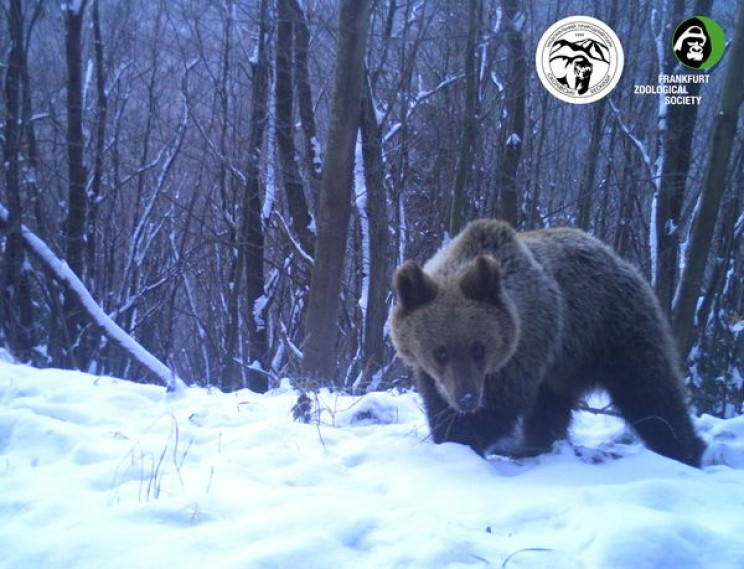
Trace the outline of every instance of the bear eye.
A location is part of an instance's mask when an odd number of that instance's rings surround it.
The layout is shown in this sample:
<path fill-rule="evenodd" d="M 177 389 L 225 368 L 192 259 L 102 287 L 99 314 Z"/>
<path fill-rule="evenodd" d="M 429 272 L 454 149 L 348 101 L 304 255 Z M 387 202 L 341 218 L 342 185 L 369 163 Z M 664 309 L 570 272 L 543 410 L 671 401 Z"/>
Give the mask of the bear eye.
<path fill-rule="evenodd" d="M 480 341 L 476 341 L 471 344 L 471 356 L 474 362 L 478 363 L 482 363 L 484 359 L 485 355 L 485 347 Z"/>
<path fill-rule="evenodd" d="M 443 346 L 441 346 L 434 350 L 433 355 L 435 360 L 438 365 L 443 367 L 448 363 L 449 359 L 449 355 L 447 349 Z"/>

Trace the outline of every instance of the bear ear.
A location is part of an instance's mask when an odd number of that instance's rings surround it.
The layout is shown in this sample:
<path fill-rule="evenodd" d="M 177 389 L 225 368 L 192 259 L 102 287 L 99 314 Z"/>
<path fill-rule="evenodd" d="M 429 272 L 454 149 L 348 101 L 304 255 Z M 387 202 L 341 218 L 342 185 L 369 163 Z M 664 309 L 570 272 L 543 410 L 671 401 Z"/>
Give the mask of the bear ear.
<path fill-rule="evenodd" d="M 473 300 L 495 304 L 500 302 L 502 285 L 502 272 L 501 267 L 498 261 L 492 257 L 487 255 L 480 255 L 475 259 L 471 265 L 465 272 L 460 281 L 460 286 L 463 293 L 466 297 Z"/>
<path fill-rule="evenodd" d="M 437 295 L 438 288 L 433 279 L 424 272 L 418 264 L 410 260 L 402 264 L 397 270 L 393 278 L 393 285 L 398 301 L 404 310 L 411 311 L 432 301 Z"/>

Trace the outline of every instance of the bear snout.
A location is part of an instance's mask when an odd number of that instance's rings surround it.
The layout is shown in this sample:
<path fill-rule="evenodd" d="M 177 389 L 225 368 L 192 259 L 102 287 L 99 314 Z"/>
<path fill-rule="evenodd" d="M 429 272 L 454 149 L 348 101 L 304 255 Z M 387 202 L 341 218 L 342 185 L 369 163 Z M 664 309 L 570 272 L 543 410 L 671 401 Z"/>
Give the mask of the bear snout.
<path fill-rule="evenodd" d="M 464 414 L 473 413 L 478 407 L 480 403 L 480 398 L 474 391 L 469 391 L 464 393 L 459 397 L 458 402 L 459 411 Z"/>

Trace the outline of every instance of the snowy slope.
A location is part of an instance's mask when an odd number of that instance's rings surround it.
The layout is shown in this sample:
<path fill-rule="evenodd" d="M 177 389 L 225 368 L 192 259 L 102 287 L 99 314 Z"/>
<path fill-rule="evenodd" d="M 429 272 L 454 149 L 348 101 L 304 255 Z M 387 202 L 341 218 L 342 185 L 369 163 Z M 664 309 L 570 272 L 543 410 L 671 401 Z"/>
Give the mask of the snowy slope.
<path fill-rule="evenodd" d="M 706 416 L 698 425 L 712 445 L 707 460 L 719 463 L 699 471 L 655 455 L 636 443 L 621 444 L 623 427 L 615 418 L 578 414 L 572 440 L 584 447 L 579 455 L 565 442 L 554 453 L 519 463 L 497 458 L 483 460 L 461 445 L 432 445 L 415 394 L 374 394 L 361 399 L 321 394 L 323 426 L 293 423 L 290 411 L 297 395 L 286 387 L 261 396 L 245 391 L 230 395 L 194 387 L 177 396 L 166 396 L 163 388 L 57 370 L 39 370 L 0 362 L 0 568 L 237 568 L 270 567 L 305 568 L 471 567 L 632 568 L 744 568 L 744 417 L 723 422 Z"/>

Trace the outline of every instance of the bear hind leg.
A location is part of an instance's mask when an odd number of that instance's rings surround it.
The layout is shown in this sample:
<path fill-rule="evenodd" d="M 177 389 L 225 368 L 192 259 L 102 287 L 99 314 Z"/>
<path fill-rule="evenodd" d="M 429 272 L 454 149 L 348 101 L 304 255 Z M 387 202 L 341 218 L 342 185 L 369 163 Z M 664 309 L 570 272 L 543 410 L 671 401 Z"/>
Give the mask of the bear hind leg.
<path fill-rule="evenodd" d="M 610 375 L 604 385 L 622 416 L 633 428 L 651 450 L 668 457 L 699 468 L 705 446 L 694 430 L 681 386 L 676 377 L 667 369 L 647 368 L 643 370 L 626 367 L 622 373 L 617 372 Z"/>

